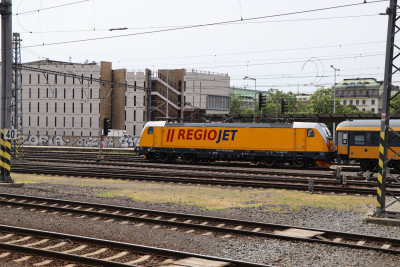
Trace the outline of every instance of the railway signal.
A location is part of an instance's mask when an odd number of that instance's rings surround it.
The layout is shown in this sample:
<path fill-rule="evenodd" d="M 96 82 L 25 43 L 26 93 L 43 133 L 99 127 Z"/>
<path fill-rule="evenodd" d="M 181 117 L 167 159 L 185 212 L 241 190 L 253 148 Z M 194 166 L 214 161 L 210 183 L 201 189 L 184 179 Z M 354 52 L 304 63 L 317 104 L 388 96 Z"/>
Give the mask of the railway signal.
<path fill-rule="evenodd" d="M 104 136 L 108 136 L 109 132 L 111 128 L 111 120 L 108 118 L 104 118 L 103 123 L 103 134 Z"/>
<path fill-rule="evenodd" d="M 263 107 L 267 106 L 266 105 L 266 96 L 263 95 L 262 92 L 259 92 L 259 98 L 258 96 L 259 104 L 259 110 L 261 111 Z"/>
<path fill-rule="evenodd" d="M 281 114 L 285 114 L 288 110 L 288 103 L 283 99 L 279 100 L 281 101 Z"/>

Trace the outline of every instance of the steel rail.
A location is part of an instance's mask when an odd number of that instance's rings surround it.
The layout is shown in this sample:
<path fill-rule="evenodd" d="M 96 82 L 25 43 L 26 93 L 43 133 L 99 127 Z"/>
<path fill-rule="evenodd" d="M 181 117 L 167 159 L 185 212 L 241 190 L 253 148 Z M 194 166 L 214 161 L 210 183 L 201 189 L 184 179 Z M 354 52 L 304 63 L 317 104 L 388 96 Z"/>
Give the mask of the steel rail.
<path fill-rule="evenodd" d="M 236 260 L 191 253 L 152 247 L 121 242 L 102 239 L 59 233 L 47 231 L 26 228 L 4 225 L 0 225 L 0 231 L 7 232 L 12 232 L 27 235 L 31 235 L 45 237 L 49 237 L 55 239 L 63 239 L 70 240 L 74 242 L 87 243 L 102 246 L 111 247 L 114 249 L 120 249 L 133 251 L 136 253 L 145 253 L 157 255 L 163 257 L 171 257 L 181 259 L 189 257 L 193 257 L 210 260 L 226 262 L 230 262 L 234 266 L 253 267 L 270 266 L 266 265 Z M 16 251 L 23 250 L 28 253 L 44 256 L 50 253 L 55 256 L 60 256 L 61 259 L 69 260 L 73 261 L 78 260 L 80 256 L 83 261 L 89 261 L 82 263 L 98 266 L 133 266 L 120 263 L 86 257 L 53 251 L 43 250 L 16 245 L 10 246 L 0 242 L 0 247 L 11 250 Z M 108 265 L 110 264 L 116 264 L 114 265 Z"/>
<path fill-rule="evenodd" d="M 166 225 L 174 227 L 188 228 L 227 234 L 243 235 L 247 236 L 269 238 L 324 244 L 362 249 L 368 249 L 396 254 L 400 254 L 400 239 L 388 238 L 344 232 L 330 231 L 328 230 L 268 223 L 226 218 L 162 211 L 127 207 L 76 201 L 20 195 L 8 194 L 0 194 L 1 199 L 0 203 L 4 205 L 9 205 L 29 208 L 46 209 L 69 213 L 82 214 L 90 216 L 110 218 L 124 220 Z M 297 229 L 321 233 L 314 238 L 307 238 L 292 236 L 274 232 L 278 230 L 281 231 L 289 229 Z M 65 205 L 76 206 L 67 208 L 54 206 L 55 202 L 59 205 Z M 18 199 L 42 203 L 14 202 Z M 112 213 L 116 211 L 125 212 L 130 215 Z M 204 224 L 205 221 L 217 224 L 216 225 Z M 360 240 L 369 245 L 361 244 Z M 93 208 L 103 211 L 93 211 Z M 338 237 L 344 241 L 337 241 Z M 111 211 L 106 213 L 104 210 Z M 4 200 L 5 197 L 10 200 Z M 86 208 L 92 208 L 90 211 Z"/>

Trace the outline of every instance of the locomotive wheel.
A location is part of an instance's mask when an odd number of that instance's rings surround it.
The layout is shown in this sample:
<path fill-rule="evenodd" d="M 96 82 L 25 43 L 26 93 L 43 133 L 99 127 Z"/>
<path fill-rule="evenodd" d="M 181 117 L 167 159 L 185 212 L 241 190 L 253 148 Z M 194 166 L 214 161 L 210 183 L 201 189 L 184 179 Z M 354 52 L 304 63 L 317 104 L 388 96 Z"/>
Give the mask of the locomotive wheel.
<path fill-rule="evenodd" d="M 275 166 L 276 162 L 277 161 L 273 158 L 265 158 L 264 157 L 263 162 L 266 167 L 271 167 Z"/>
<path fill-rule="evenodd" d="M 293 165 L 298 168 L 302 168 L 306 166 L 306 162 L 304 160 L 300 160 L 297 158 L 295 158 L 292 162 Z"/>
<path fill-rule="evenodd" d="M 169 155 L 166 153 L 162 153 L 160 154 L 158 159 L 163 162 L 165 162 L 169 160 Z"/>
<path fill-rule="evenodd" d="M 183 154 L 181 157 L 183 161 L 187 163 L 191 163 L 194 162 L 195 156 L 192 154 Z"/>
<path fill-rule="evenodd" d="M 145 159 L 150 160 L 154 160 L 154 154 L 152 153 L 147 153 L 149 154 L 145 154 Z"/>

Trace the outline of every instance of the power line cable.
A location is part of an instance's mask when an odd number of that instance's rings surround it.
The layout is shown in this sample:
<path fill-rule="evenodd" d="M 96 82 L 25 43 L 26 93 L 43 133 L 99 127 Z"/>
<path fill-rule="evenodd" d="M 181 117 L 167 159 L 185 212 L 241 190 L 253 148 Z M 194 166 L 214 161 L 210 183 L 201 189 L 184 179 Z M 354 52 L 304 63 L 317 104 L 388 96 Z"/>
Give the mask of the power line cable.
<path fill-rule="evenodd" d="M 157 33 L 189 29 L 204 27 L 214 26 L 219 25 L 236 23 L 246 21 L 253 21 L 262 19 L 279 17 L 292 15 L 296 15 L 329 10 L 336 9 L 351 7 L 362 5 L 382 2 L 386 2 L 388 0 L 376 0 L 374 1 L 351 4 L 335 6 L 307 10 L 291 12 L 272 15 L 261 16 L 257 17 L 247 18 L 239 20 L 238 19 L 232 20 L 209 23 L 178 27 L 174 28 L 164 29 L 137 33 L 125 34 L 110 36 L 98 37 L 90 38 L 75 40 L 55 42 L 51 43 L 26 46 L 24 47 L 31 47 L 46 46 L 55 45 L 76 43 L 92 41 L 103 40 L 117 38 L 132 36 L 136 36 Z"/>

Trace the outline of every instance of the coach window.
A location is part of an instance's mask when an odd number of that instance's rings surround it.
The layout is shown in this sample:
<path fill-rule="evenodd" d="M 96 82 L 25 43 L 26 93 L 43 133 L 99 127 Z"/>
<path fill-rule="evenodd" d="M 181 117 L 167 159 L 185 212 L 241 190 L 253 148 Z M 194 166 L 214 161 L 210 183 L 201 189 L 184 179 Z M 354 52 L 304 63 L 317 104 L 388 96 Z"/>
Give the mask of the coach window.
<path fill-rule="evenodd" d="M 153 127 L 149 127 L 148 132 L 148 134 L 153 134 Z"/>
<path fill-rule="evenodd" d="M 355 134 L 354 137 L 354 144 L 357 145 L 365 145 L 365 135 L 363 134 Z"/>
<path fill-rule="evenodd" d="M 314 137 L 314 131 L 312 129 L 308 129 L 307 132 L 307 137 Z"/>

